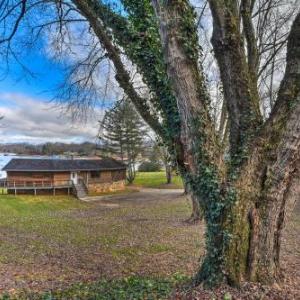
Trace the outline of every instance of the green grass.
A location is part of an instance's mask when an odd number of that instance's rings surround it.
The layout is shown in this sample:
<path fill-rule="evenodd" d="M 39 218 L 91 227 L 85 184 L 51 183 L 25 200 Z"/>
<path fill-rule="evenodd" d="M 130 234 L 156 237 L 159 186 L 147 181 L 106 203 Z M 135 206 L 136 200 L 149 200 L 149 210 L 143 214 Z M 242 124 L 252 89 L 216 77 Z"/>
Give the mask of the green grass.
<path fill-rule="evenodd" d="M 0 226 L 6 237 L 0 245 L 0 263 L 7 263 L 11 262 L 20 263 L 25 261 L 29 263 L 34 261 L 36 255 L 42 253 L 49 254 L 53 253 L 53 248 L 47 243 L 52 240 L 52 243 L 57 245 L 73 238 L 74 243 L 80 244 L 85 238 L 86 234 L 79 229 L 78 232 L 74 231 L 76 227 L 78 222 L 64 218 L 59 217 L 60 213 L 65 213 L 79 208 L 84 209 L 88 205 L 72 197 L 62 196 L 29 196 L 21 195 L 17 196 L 7 195 L 0 195 Z M 73 230 L 74 234 L 70 235 Z"/>
<path fill-rule="evenodd" d="M 7 190 L 3 188 L 0 188 L 0 198 L 2 194 L 6 194 L 7 192 Z"/>
<path fill-rule="evenodd" d="M 69 196 L 58 196 L 0 195 L 0 268 L 6 270 L 5 279 L 0 276 L 0 282 L 5 281 L 6 290 L 12 290 L 19 296 L 24 288 L 31 296 L 26 298 L 19 297 L 15 299 L 163 299 L 173 286 L 172 275 L 176 273 L 190 275 L 196 270 L 199 253 L 199 243 L 202 244 L 202 239 L 196 226 L 186 226 L 183 222 L 190 214 L 190 208 L 184 198 L 160 199 L 156 197 L 150 201 L 120 201 L 115 200 L 86 203 Z M 110 203 L 117 204 L 114 208 L 109 207 Z M 51 289 L 51 294 L 44 294 Z M 31 288 L 32 281 L 36 285 Z"/>
<path fill-rule="evenodd" d="M 145 300 L 172 299 L 174 288 L 192 276 L 199 268 L 199 257 L 204 257 L 204 225 L 188 225 L 182 221 L 190 216 L 191 208 L 184 197 L 176 196 L 158 196 L 165 193 L 158 193 L 150 200 L 136 200 L 138 193 L 129 201 L 115 200 L 86 203 L 68 196 L 26 196 L 0 195 L 0 267 L 3 271 L 0 275 L 1 290 L 0 300 L 67 300 L 72 299 L 119 300 L 136 299 Z M 290 268 L 294 268 L 294 261 L 299 262 L 299 252 L 297 247 L 299 238 L 299 207 L 293 217 L 292 222 L 286 229 L 287 244 L 283 254 Z M 112 208 L 105 204 L 119 204 Z"/>
<path fill-rule="evenodd" d="M 134 185 L 142 187 L 151 188 L 183 188 L 182 180 L 180 176 L 174 175 L 173 174 L 172 183 L 170 184 L 166 184 L 166 177 L 165 172 L 138 172 L 135 179 L 134 184 Z"/>
<path fill-rule="evenodd" d="M 74 198 L 70 196 L 44 196 L 22 195 L 15 196 L 11 195 L 0 195 L 0 206 L 1 208 L 0 213 L 4 218 L 0 218 L 0 224 L 8 219 L 4 217 L 5 215 L 14 216 L 18 216 L 18 217 L 38 214 L 39 216 L 42 211 L 57 211 L 67 209 L 72 209 L 84 207 L 84 203 L 79 201 Z"/>
<path fill-rule="evenodd" d="M 113 280 L 109 281 L 105 280 L 90 284 L 75 284 L 67 289 L 58 290 L 53 292 L 39 293 L 32 293 L 28 291 L 24 291 L 16 296 L 5 295 L 0 298 L 0 300 L 18 300 L 22 299 L 39 300 L 52 300 L 71 299 L 84 300 L 88 299 L 99 300 L 150 300 L 167 299 L 176 285 L 187 279 L 186 276 L 176 274 L 169 278 L 143 278 L 134 276 L 118 280 Z"/>

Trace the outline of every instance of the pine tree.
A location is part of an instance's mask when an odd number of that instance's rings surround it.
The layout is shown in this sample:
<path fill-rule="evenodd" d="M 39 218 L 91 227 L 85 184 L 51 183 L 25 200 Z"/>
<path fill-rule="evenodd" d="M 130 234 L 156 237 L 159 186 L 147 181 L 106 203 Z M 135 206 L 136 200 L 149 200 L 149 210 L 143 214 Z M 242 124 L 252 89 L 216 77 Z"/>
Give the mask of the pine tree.
<path fill-rule="evenodd" d="M 138 155 L 143 151 L 144 138 L 147 132 L 146 126 L 143 122 L 133 106 L 126 98 L 117 102 L 111 109 L 106 112 L 102 122 L 100 123 L 99 140 L 99 148 L 103 155 L 118 158 L 127 163 L 128 167 L 127 172 L 127 179 L 130 184 L 135 180 L 135 166 Z"/>

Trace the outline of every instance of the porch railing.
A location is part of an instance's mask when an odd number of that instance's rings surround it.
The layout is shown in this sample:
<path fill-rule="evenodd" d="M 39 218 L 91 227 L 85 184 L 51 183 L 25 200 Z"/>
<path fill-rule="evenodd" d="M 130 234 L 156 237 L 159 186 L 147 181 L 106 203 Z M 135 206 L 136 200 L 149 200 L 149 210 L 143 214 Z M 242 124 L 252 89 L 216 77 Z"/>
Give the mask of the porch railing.
<path fill-rule="evenodd" d="M 38 181 L 23 181 L 5 180 L 1 180 L 0 183 L 0 188 L 11 189 L 37 189 L 58 188 L 67 188 L 72 187 L 72 182 L 71 180 L 51 181 L 44 180 Z"/>

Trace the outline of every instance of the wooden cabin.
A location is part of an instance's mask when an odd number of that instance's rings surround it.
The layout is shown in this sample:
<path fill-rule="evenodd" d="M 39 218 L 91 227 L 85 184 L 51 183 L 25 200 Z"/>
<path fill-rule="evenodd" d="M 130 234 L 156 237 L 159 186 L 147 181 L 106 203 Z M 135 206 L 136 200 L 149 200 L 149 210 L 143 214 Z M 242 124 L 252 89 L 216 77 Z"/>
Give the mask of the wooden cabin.
<path fill-rule="evenodd" d="M 126 166 L 122 163 L 113 159 L 107 158 L 94 160 L 82 159 L 12 159 L 2 170 L 7 172 L 7 179 L 1 183 L 8 193 L 19 194 L 29 193 L 38 194 L 46 194 L 50 193 L 54 195 L 64 193 L 73 193 L 80 198 L 91 192 L 98 193 L 125 189 L 126 171 Z"/>

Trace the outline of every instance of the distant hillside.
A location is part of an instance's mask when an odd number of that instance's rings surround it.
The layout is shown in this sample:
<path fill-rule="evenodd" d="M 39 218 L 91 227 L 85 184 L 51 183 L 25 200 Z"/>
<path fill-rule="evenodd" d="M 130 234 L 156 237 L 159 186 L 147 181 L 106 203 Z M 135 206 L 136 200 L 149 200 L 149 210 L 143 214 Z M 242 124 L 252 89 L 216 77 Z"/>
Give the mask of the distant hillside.
<path fill-rule="evenodd" d="M 11 153 L 29 155 L 55 155 L 68 154 L 73 155 L 71 154 L 78 155 L 91 155 L 95 154 L 95 148 L 96 148 L 95 144 L 89 142 L 85 142 L 80 144 L 73 143 L 69 144 L 63 143 L 49 143 L 34 145 L 26 143 L 1 144 L 0 145 L 0 153 Z"/>

